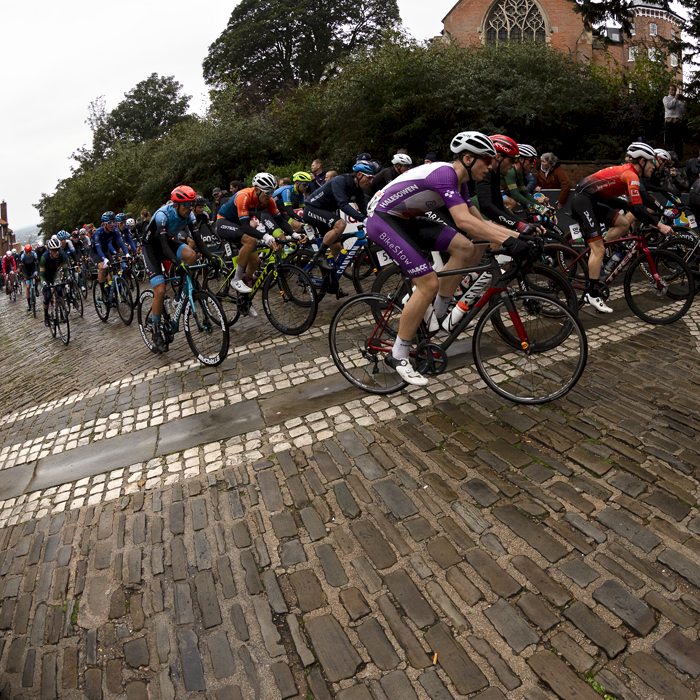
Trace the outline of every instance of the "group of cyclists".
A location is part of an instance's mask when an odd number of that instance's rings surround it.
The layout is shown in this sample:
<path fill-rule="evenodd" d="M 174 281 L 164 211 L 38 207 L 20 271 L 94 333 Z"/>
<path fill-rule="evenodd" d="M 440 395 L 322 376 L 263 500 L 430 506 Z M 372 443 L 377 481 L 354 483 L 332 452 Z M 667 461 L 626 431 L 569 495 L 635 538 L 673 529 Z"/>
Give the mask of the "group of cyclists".
<path fill-rule="evenodd" d="M 462 131 L 451 140 L 452 162 L 427 162 L 414 167 L 409 155 L 398 152 L 384 170 L 366 153 L 361 154 L 349 173 L 341 174 L 320 185 L 311 173 L 300 171 L 281 181 L 266 171 L 254 176 L 250 187 L 243 187 L 216 211 L 215 220 L 209 221 L 207 202 L 190 187 L 182 184 L 172 190 L 170 200 L 156 211 L 139 237 L 133 217 L 106 211 L 97 230 L 90 225 L 72 232 L 60 231 L 34 250 L 28 244 L 18 261 L 12 254 L 3 258 L 3 271 L 9 280 L 21 268 L 27 285 L 36 273 L 44 292 L 44 309 L 48 308 L 47 295 L 59 269 L 64 270 L 87 255 L 97 267 L 97 284 L 104 285 L 115 257 L 131 258 L 140 249 L 153 291 L 152 340 L 157 353 L 167 349 L 161 329 L 167 267 L 182 275 L 200 256 L 219 269 L 224 263 L 203 240 L 199 229 L 206 223 L 217 238 L 239 249 L 232 288 L 241 295 L 250 294 L 259 266 L 258 247 L 278 250 L 280 245 L 305 242 L 309 224 L 321 241 L 314 258 L 321 269 L 332 267 L 342 247 L 341 240 L 347 224 L 341 212 L 365 227 L 368 240 L 384 249 L 415 287 L 403 310 L 395 342 L 384 363 L 409 384 L 424 385 L 429 381 L 411 364 L 409 352 L 415 332 L 432 304 L 432 325 L 449 330 L 446 319 L 449 304 L 461 280 L 457 275 L 438 278 L 429 257 L 433 251 L 446 253 L 445 271 L 477 265 L 484 249 L 473 242 L 487 242 L 506 251 L 512 258 L 523 260 L 532 258 L 531 243 L 543 230 L 512 211 L 518 206 L 534 213 L 544 213 L 548 200 L 529 194 L 524 180 L 537 161 L 536 149 L 501 134 L 489 136 L 476 131 Z M 664 236 L 673 231 L 659 220 L 660 206 L 642 184 L 672 162 L 669 153 L 637 141 L 628 147 L 625 163 L 599 171 L 578 182 L 570 209 L 591 252 L 584 300 L 602 314 L 611 312 L 601 293 L 599 280 L 604 255 L 603 228 L 606 242 L 625 236 L 634 220 L 657 227 Z"/>

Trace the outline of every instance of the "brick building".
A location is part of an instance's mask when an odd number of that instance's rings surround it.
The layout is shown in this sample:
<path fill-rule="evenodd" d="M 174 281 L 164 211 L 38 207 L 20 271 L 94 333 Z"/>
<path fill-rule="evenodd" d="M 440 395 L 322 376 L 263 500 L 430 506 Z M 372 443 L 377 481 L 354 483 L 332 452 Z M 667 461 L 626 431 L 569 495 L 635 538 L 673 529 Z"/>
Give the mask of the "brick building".
<path fill-rule="evenodd" d="M 600 30 L 586 31 L 580 15 L 574 12 L 572 3 L 568 0 L 458 0 L 443 20 L 443 40 L 456 41 L 465 45 L 480 43 L 494 44 L 505 41 L 542 40 L 582 61 L 591 61 L 597 65 L 604 65 L 610 57 L 623 66 L 633 66 L 639 51 L 647 51 L 652 57 L 662 38 L 675 39 L 681 30 L 683 22 L 679 16 L 662 9 L 661 5 L 650 0 L 633 0 L 634 19 L 631 33 L 627 34 L 617 27 L 606 27 Z M 678 57 L 672 55 L 667 58 L 670 67 L 679 66 Z"/>

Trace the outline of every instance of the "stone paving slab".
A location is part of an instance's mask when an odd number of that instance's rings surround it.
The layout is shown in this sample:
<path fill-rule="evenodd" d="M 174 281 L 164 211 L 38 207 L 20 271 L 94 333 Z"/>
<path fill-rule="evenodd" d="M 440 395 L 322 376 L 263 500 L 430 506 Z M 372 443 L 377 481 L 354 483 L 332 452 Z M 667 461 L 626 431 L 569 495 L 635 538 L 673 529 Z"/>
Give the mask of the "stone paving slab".
<path fill-rule="evenodd" d="M 121 420 L 120 428 L 83 427 L 91 396 L 13 418 L 20 432 L 26 423 L 75 409 L 79 428 L 53 437 L 51 458 L 69 460 L 82 449 L 124 437 L 120 431 L 132 424 L 135 435 L 191 423 L 192 441 L 178 451 L 4 500 L 0 509 L 0 692 L 10 697 L 285 698 L 289 697 L 446 700 L 466 695 L 484 700 L 597 698 L 590 677 L 625 700 L 694 697 L 700 689 L 697 635 L 700 607 L 697 464 L 695 380 L 700 328 L 687 322 L 659 330 L 620 318 L 589 338 L 598 359 L 566 399 L 544 408 L 507 405 L 482 388 L 467 365 L 430 386 L 389 398 L 348 396 L 273 424 L 245 421 L 239 434 L 205 432 L 217 410 L 234 417 L 235 407 L 256 406 L 283 381 L 270 374 L 224 389 L 223 370 L 207 374 L 188 365 L 114 388 L 113 397 L 129 386 L 129 403 L 100 403 Z M 30 455 L 41 461 L 47 431 L 37 426 L 37 448 L 7 449 L 4 465 Z M 656 497 L 640 502 L 629 495 L 632 472 Z M 172 404 L 152 392 L 176 378 Z M 196 376 L 187 399 L 179 399 L 191 373 Z M 639 394 L 650 397 L 640 417 Z"/>

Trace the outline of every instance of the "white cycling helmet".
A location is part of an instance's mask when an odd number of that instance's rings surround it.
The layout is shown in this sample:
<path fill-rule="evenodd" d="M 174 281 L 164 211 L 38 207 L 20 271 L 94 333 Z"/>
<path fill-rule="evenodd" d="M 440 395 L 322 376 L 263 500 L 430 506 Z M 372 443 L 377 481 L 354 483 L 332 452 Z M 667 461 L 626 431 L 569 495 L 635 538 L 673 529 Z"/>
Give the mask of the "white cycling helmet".
<path fill-rule="evenodd" d="M 530 145 L 526 144 L 518 144 L 519 151 L 519 155 L 528 158 L 537 158 L 537 152 L 535 148 Z"/>
<path fill-rule="evenodd" d="M 450 148 L 454 154 L 467 153 L 478 156 L 487 156 L 496 157 L 496 150 L 492 142 L 487 136 L 480 132 L 476 131 L 465 131 L 457 134 L 451 141 Z"/>
<path fill-rule="evenodd" d="M 134 219 L 133 218 L 129 218 L 128 220 L 127 218 L 126 225 L 130 227 L 136 226 L 135 225 L 136 223 Z"/>
<path fill-rule="evenodd" d="M 640 142 L 634 142 L 627 148 L 627 155 L 634 159 L 639 158 L 644 158 L 653 161 L 656 156 L 654 149 L 646 143 Z"/>
<path fill-rule="evenodd" d="M 672 162 L 672 158 L 670 154 L 667 150 L 663 149 L 655 149 L 654 152 L 657 159 L 660 159 L 670 163 Z"/>
<path fill-rule="evenodd" d="M 272 174 L 263 172 L 255 175 L 252 180 L 252 185 L 260 189 L 267 194 L 272 194 L 277 187 L 277 180 Z"/>
<path fill-rule="evenodd" d="M 79 235 L 83 236 L 86 235 L 87 235 L 87 231 L 85 228 L 81 228 L 79 231 Z"/>
<path fill-rule="evenodd" d="M 54 235 L 48 240 L 47 244 L 47 248 L 50 250 L 56 250 L 60 248 L 61 246 L 60 240 Z"/>
<path fill-rule="evenodd" d="M 405 154 L 398 153 L 393 156 L 392 161 L 391 161 L 393 165 L 410 166 L 412 165 L 412 161 L 411 157 Z"/>

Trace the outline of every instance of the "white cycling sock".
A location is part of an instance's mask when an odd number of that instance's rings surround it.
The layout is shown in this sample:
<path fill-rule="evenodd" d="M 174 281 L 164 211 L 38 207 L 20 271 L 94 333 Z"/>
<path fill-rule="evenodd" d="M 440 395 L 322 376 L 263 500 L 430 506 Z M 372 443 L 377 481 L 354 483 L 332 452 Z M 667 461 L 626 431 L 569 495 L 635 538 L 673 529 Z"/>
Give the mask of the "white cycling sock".
<path fill-rule="evenodd" d="M 408 359 L 411 345 L 411 341 L 404 340 L 397 336 L 397 338 L 392 349 L 391 353 L 394 358 L 398 360 Z"/>
<path fill-rule="evenodd" d="M 234 276 L 234 281 L 239 280 L 243 280 L 243 278 L 245 270 L 243 266 L 241 265 L 237 265 Z"/>
<path fill-rule="evenodd" d="M 446 297 L 438 294 L 433 304 L 434 312 L 438 319 L 442 318 L 446 314 L 449 301 L 450 301 L 451 297 Z"/>

